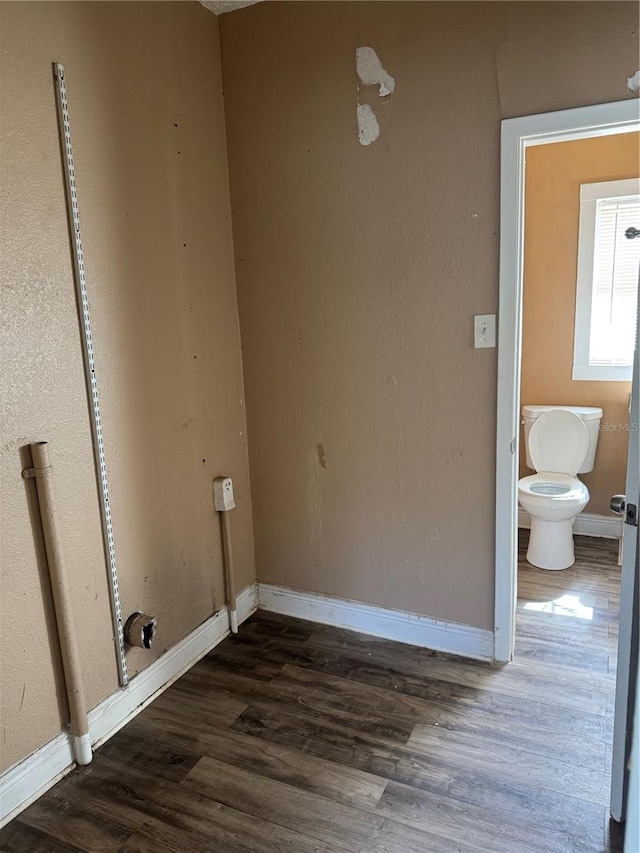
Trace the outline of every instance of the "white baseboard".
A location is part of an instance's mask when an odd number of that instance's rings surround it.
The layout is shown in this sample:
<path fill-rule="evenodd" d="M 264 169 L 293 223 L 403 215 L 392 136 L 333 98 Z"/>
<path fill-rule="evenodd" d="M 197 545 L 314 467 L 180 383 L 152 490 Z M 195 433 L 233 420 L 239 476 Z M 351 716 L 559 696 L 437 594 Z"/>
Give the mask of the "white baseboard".
<path fill-rule="evenodd" d="M 582 513 L 575 518 L 573 531 L 575 534 L 596 537 L 618 539 L 622 537 L 622 519 L 611 516 L 585 513 Z M 518 512 L 518 527 L 530 529 L 530 515 L 519 507 Z"/>
<path fill-rule="evenodd" d="M 353 601 L 335 598 L 285 587 L 259 583 L 258 588 L 258 600 L 260 609 L 359 632 L 416 646 L 490 662 L 494 658 L 494 631 L 434 619 L 414 613 L 389 609 Z"/>
<path fill-rule="evenodd" d="M 19 763 L 4 772 L 0 778 L 0 827 L 4 826 L 20 812 L 63 777 L 75 766 L 71 738 L 67 732 L 62 732 Z"/>
<path fill-rule="evenodd" d="M 108 697 L 88 714 L 91 743 L 97 747 L 114 734 L 230 633 L 227 608 L 223 608 L 134 677 L 126 687 Z M 52 786 L 75 766 L 70 735 L 64 731 L 52 740 L 0 776 L 0 828 L 4 825 Z M 242 591 L 237 597 L 238 622 L 243 622 L 257 609 L 258 601 L 257 583 Z"/>

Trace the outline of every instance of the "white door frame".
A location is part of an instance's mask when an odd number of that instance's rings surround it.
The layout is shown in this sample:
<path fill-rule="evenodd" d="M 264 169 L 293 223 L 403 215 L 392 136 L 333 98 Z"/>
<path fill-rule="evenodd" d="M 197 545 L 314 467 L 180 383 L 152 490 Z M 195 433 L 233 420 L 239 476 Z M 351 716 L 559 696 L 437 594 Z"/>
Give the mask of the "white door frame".
<path fill-rule="evenodd" d="M 509 662 L 514 655 L 517 582 L 517 537 L 520 381 L 524 234 L 524 182 L 526 149 L 531 146 L 629 132 L 640 129 L 640 100 L 631 98 L 623 101 L 504 120 L 502 124 L 501 147 L 500 265 L 497 406 L 495 594 L 495 624 L 494 657 L 498 662 Z"/>

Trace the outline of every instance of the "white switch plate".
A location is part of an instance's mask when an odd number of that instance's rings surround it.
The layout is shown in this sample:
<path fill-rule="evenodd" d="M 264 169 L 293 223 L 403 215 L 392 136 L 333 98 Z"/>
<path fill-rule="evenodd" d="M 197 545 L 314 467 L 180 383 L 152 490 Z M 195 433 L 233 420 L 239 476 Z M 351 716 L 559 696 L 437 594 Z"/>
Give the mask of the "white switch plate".
<path fill-rule="evenodd" d="M 496 345 L 496 319 L 495 314 L 488 314 L 484 315 L 474 315 L 474 348 L 494 348 Z"/>

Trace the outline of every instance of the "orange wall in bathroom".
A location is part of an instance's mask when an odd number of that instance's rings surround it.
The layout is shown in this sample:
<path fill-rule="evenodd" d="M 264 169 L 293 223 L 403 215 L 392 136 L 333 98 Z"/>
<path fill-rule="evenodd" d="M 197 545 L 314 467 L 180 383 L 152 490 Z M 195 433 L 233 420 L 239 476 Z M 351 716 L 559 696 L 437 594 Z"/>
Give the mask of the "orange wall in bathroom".
<path fill-rule="evenodd" d="M 521 404 L 600 405 L 604 413 L 594 471 L 581 477 L 590 490 L 591 500 L 586 509 L 587 513 L 610 514 L 609 499 L 612 494 L 624 492 L 628 438 L 627 430 L 630 382 L 572 381 L 573 344 L 579 214 L 580 184 L 630 178 L 638 175 L 640 159 L 640 133 L 630 133 L 621 135 L 538 146 L 528 150 L 526 166 L 525 243 L 523 311 L 523 334 Z M 531 473 L 525 462 L 525 447 L 521 442 L 520 476 Z"/>

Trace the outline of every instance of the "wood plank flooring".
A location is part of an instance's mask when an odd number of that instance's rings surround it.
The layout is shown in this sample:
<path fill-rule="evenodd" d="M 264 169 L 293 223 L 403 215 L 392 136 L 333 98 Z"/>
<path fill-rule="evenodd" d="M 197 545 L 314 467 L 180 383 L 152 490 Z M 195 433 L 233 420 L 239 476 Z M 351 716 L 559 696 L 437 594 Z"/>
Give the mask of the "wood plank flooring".
<path fill-rule="evenodd" d="M 91 766 L 74 771 L 0 833 L 0 850 L 12 853 L 179 853 L 264 851 L 268 853 L 479 853 L 586 853 L 621 850 L 619 830 L 607 820 L 620 574 L 614 541 L 577 538 L 577 565 L 562 573 L 541 572 L 520 560 L 517 657 L 508 667 L 494 667 L 261 612 L 242 627 L 238 637 L 227 639 L 98 751 Z"/>

